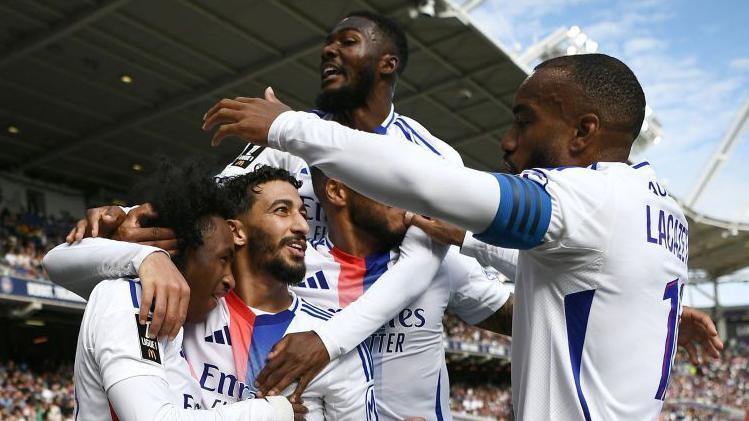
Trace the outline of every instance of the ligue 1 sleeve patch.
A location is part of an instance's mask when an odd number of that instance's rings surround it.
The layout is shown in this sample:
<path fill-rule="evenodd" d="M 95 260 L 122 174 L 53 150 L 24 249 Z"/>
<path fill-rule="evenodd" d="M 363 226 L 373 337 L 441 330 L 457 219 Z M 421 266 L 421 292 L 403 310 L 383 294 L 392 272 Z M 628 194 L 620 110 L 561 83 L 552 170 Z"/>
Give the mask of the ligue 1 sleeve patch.
<path fill-rule="evenodd" d="M 265 147 L 263 146 L 248 145 L 241 155 L 236 158 L 232 164 L 232 166 L 236 166 L 245 169 L 261 154 Z"/>
<path fill-rule="evenodd" d="M 138 340 L 140 347 L 142 359 L 154 362 L 158 364 L 161 364 L 158 341 L 156 339 L 152 339 L 147 336 L 147 331 L 150 326 L 151 318 L 149 317 L 145 325 L 142 325 L 139 321 L 139 314 L 134 314 L 136 324 L 138 331 Z"/>

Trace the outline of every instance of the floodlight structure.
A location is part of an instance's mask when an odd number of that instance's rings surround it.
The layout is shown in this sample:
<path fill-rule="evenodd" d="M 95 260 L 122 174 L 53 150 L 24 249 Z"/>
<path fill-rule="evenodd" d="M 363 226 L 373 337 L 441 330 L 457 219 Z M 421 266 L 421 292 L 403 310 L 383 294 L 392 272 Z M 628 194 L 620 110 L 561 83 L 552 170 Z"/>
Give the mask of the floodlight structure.
<path fill-rule="evenodd" d="M 580 27 L 575 25 L 568 28 L 560 28 L 529 48 L 518 57 L 518 61 L 531 69 L 538 63 L 549 59 L 566 55 L 593 53 L 598 52 L 599 44 L 588 36 Z M 662 139 L 662 126 L 654 114 L 651 107 L 646 106 L 645 117 L 640 133 L 632 148 L 631 156 L 636 156 L 648 147 L 659 143 Z"/>

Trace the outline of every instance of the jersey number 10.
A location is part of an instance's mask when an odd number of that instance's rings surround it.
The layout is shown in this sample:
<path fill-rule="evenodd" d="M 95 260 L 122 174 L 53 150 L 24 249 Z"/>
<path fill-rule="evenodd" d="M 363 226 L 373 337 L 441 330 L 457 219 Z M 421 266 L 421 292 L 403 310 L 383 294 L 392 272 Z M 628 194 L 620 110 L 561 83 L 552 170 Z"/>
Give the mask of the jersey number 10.
<path fill-rule="evenodd" d="M 654 398 L 663 401 L 664 401 L 670 374 L 671 366 L 674 358 L 677 334 L 680 303 L 683 292 L 683 286 L 680 290 L 678 279 L 667 283 L 662 300 L 670 300 L 671 307 L 667 322 L 667 338 L 666 336 L 664 355 L 662 365 L 662 372 L 658 388 Z"/>

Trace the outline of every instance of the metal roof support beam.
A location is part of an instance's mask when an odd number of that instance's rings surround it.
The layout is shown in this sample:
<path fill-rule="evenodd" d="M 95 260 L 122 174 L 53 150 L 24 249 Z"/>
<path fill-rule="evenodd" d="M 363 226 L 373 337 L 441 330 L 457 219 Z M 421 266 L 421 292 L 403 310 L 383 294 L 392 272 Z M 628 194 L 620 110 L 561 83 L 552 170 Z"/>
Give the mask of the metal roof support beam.
<path fill-rule="evenodd" d="M 732 149 L 744 128 L 749 124 L 749 101 L 747 101 L 742 108 L 733 122 L 728 131 L 697 182 L 687 202 L 688 208 L 693 208 L 701 196 L 706 187 L 730 155 Z"/>
<path fill-rule="evenodd" d="M 18 43 L 9 49 L 0 54 L 0 67 L 4 66 L 25 56 L 78 30 L 108 14 L 127 3 L 129 0 L 109 0 L 97 5 L 80 9 L 72 15 L 67 18 L 55 24 L 47 30 L 41 32 L 27 40 Z"/>
<path fill-rule="evenodd" d="M 206 100 L 238 85 L 261 74 L 269 72 L 296 60 L 319 49 L 319 42 L 315 42 L 303 45 L 286 52 L 281 59 L 275 59 L 254 64 L 235 74 L 228 77 L 222 77 L 205 87 L 176 96 L 161 103 L 155 107 L 134 112 L 118 119 L 116 123 L 105 125 L 100 128 L 65 146 L 50 151 L 46 154 L 22 164 L 20 168 L 25 169 L 32 167 L 56 158 L 64 154 L 86 145 L 115 135 L 135 126 L 143 124 L 190 105 Z"/>

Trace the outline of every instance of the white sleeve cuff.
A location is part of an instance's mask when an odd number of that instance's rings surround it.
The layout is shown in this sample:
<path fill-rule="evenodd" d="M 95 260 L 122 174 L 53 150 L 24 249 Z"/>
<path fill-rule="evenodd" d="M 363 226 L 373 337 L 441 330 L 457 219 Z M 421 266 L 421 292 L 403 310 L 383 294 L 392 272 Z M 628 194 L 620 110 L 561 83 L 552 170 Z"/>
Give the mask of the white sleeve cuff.
<path fill-rule="evenodd" d="M 478 240 L 473 236 L 473 232 L 466 230 L 466 233 L 464 237 L 463 242 L 460 248 L 460 253 L 467 256 L 475 258 L 479 251 L 479 248 L 483 248 L 485 243 Z"/>
<path fill-rule="evenodd" d="M 340 346 L 334 338 L 335 337 L 327 332 L 327 324 L 323 323 L 313 329 L 313 330 L 319 337 L 328 351 L 331 362 L 332 361 L 340 356 L 343 352 Z"/>
<path fill-rule="evenodd" d="M 310 114 L 306 113 L 291 111 L 287 111 L 280 114 L 272 123 L 268 135 L 268 146 L 274 149 L 285 151 L 285 144 L 287 139 L 283 136 L 286 130 L 286 126 L 289 121 L 293 121 L 295 117 L 301 114 Z"/>

